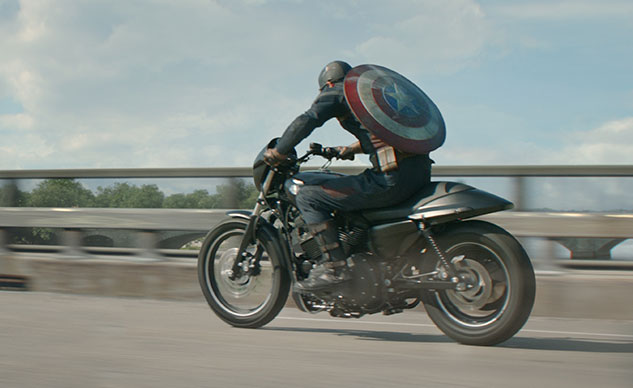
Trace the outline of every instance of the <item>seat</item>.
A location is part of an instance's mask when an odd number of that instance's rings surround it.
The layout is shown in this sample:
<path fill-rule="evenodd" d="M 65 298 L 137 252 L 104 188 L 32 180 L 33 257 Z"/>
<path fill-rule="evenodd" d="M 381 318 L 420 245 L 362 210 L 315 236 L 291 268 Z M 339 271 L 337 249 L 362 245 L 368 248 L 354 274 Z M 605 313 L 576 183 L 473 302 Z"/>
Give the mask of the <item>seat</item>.
<path fill-rule="evenodd" d="M 437 199 L 450 194 L 473 189 L 473 187 L 465 184 L 445 181 L 439 181 L 437 182 L 432 182 L 424 187 L 413 195 L 408 199 L 396 205 L 387 207 L 362 210 L 360 213 L 366 220 L 373 224 L 380 223 L 392 220 L 404 219 L 421 207 Z"/>

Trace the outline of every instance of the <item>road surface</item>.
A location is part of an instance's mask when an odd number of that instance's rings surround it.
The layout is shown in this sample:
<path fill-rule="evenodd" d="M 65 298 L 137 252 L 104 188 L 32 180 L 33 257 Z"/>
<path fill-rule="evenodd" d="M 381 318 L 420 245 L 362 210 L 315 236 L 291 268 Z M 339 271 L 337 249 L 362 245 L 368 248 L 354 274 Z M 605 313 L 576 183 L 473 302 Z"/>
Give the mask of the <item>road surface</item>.
<path fill-rule="evenodd" d="M 67 388 L 152 387 L 403 387 L 633 387 L 633 321 L 532 318 L 517 336 L 503 344 L 493 347 L 475 347 L 456 344 L 438 331 L 423 312 L 408 312 L 388 317 L 377 315 L 355 320 L 332 319 L 325 314 L 310 315 L 288 308 L 265 328 L 256 330 L 232 328 L 220 321 L 203 302 L 176 302 L 29 292 L 0 292 L 0 387 L 54 387 Z"/>

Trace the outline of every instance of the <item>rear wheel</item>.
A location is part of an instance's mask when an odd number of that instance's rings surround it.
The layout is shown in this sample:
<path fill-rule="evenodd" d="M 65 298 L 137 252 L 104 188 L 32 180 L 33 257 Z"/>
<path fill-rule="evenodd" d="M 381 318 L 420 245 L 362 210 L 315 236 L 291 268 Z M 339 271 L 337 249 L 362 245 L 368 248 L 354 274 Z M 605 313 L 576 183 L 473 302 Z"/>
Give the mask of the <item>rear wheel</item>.
<path fill-rule="evenodd" d="M 254 269 L 234 279 L 230 276 L 247 224 L 246 220 L 230 220 L 219 225 L 208 234 L 201 248 L 198 258 L 198 275 L 200 286 L 209 305 L 216 314 L 227 323 L 237 327 L 258 328 L 270 322 L 279 312 L 284 305 L 289 293 L 290 281 L 287 270 L 283 264 L 283 254 L 274 234 L 265 228 L 258 228 L 256 242 L 247 247 L 247 254 L 251 257 L 260 257 Z"/>
<path fill-rule="evenodd" d="M 437 241 L 449 261 L 454 263 L 460 278 L 469 284 L 469 288 L 463 291 L 451 290 L 430 290 L 422 292 L 422 300 L 429 316 L 445 334 L 461 343 L 476 345 L 494 345 L 509 339 L 522 327 L 527 320 L 533 306 L 535 294 L 535 279 L 533 269 L 529 259 L 523 248 L 513 236 L 498 226 L 482 221 L 468 221 L 449 226 L 447 230 L 436 236 Z M 423 265 L 424 272 L 441 271 L 440 260 L 427 258 Z"/>

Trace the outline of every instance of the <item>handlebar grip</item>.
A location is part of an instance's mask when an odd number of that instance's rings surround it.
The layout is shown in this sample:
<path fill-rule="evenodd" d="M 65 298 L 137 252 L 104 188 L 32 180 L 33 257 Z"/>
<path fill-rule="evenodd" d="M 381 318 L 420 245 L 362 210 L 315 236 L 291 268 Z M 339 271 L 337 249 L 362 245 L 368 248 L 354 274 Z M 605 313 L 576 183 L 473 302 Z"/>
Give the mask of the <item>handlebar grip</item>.
<path fill-rule="evenodd" d="M 319 153 L 323 152 L 323 148 L 321 144 L 313 142 L 311 143 L 310 144 L 310 151 L 315 154 L 319 154 Z"/>
<path fill-rule="evenodd" d="M 339 157 L 339 152 L 337 148 L 333 147 L 327 147 L 323 149 L 322 157 L 323 156 L 329 159 L 337 157 Z"/>

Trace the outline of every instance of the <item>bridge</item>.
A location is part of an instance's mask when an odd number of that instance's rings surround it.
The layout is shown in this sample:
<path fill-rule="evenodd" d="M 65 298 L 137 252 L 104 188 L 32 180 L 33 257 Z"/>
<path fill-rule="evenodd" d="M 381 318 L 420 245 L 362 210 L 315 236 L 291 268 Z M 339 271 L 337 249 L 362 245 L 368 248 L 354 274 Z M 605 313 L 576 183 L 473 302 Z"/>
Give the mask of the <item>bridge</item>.
<path fill-rule="evenodd" d="M 224 209 L 130 209 L 98 208 L 36 208 L 2 207 L 0 211 L 0 288 L 18 289 L 22 287 L 37 291 L 53 291 L 120 296 L 135 296 L 174 299 L 195 299 L 201 297 L 194 274 L 196 250 L 179 249 L 184 244 L 201 237 L 225 216 Z M 433 170 L 434 180 L 446 180 L 476 178 L 502 178 L 510 181 L 511 200 L 517 205 L 515 210 L 481 217 L 500 225 L 523 240 L 537 239 L 546 246 L 545 252 L 531 253 L 540 284 L 540 306 L 534 311 L 545 315 L 553 313 L 573 317 L 587 303 L 593 303 L 593 314 L 633 319 L 633 311 L 617 311 L 603 301 L 613 297 L 628 298 L 631 284 L 629 270 L 633 269 L 633 257 L 626 260 L 611 260 L 610 250 L 623 241 L 633 238 L 633 212 L 575 212 L 529 211 L 527 206 L 532 178 L 603 178 L 607 177 L 628 178 L 633 177 L 633 166 L 437 166 Z M 250 168 L 186 168 L 182 169 L 109 169 L 0 171 L 0 178 L 19 185 L 22 180 L 60 178 L 93 179 L 113 178 L 120 179 L 150 178 L 157 179 L 230 179 L 250 177 Z M 50 228 L 60 234 L 60 244 L 41 246 L 7 243 L 7 232 L 13 228 Z M 614 270 L 624 270 L 599 283 L 601 292 L 585 287 L 589 278 L 595 280 L 595 272 L 574 273 L 571 280 L 544 276 L 549 273 L 560 273 L 567 269 L 601 270 L 601 275 Z M 332 168 L 343 173 L 357 173 L 361 167 Z M 559 257 L 557 245 L 567 246 L 571 253 Z"/>

